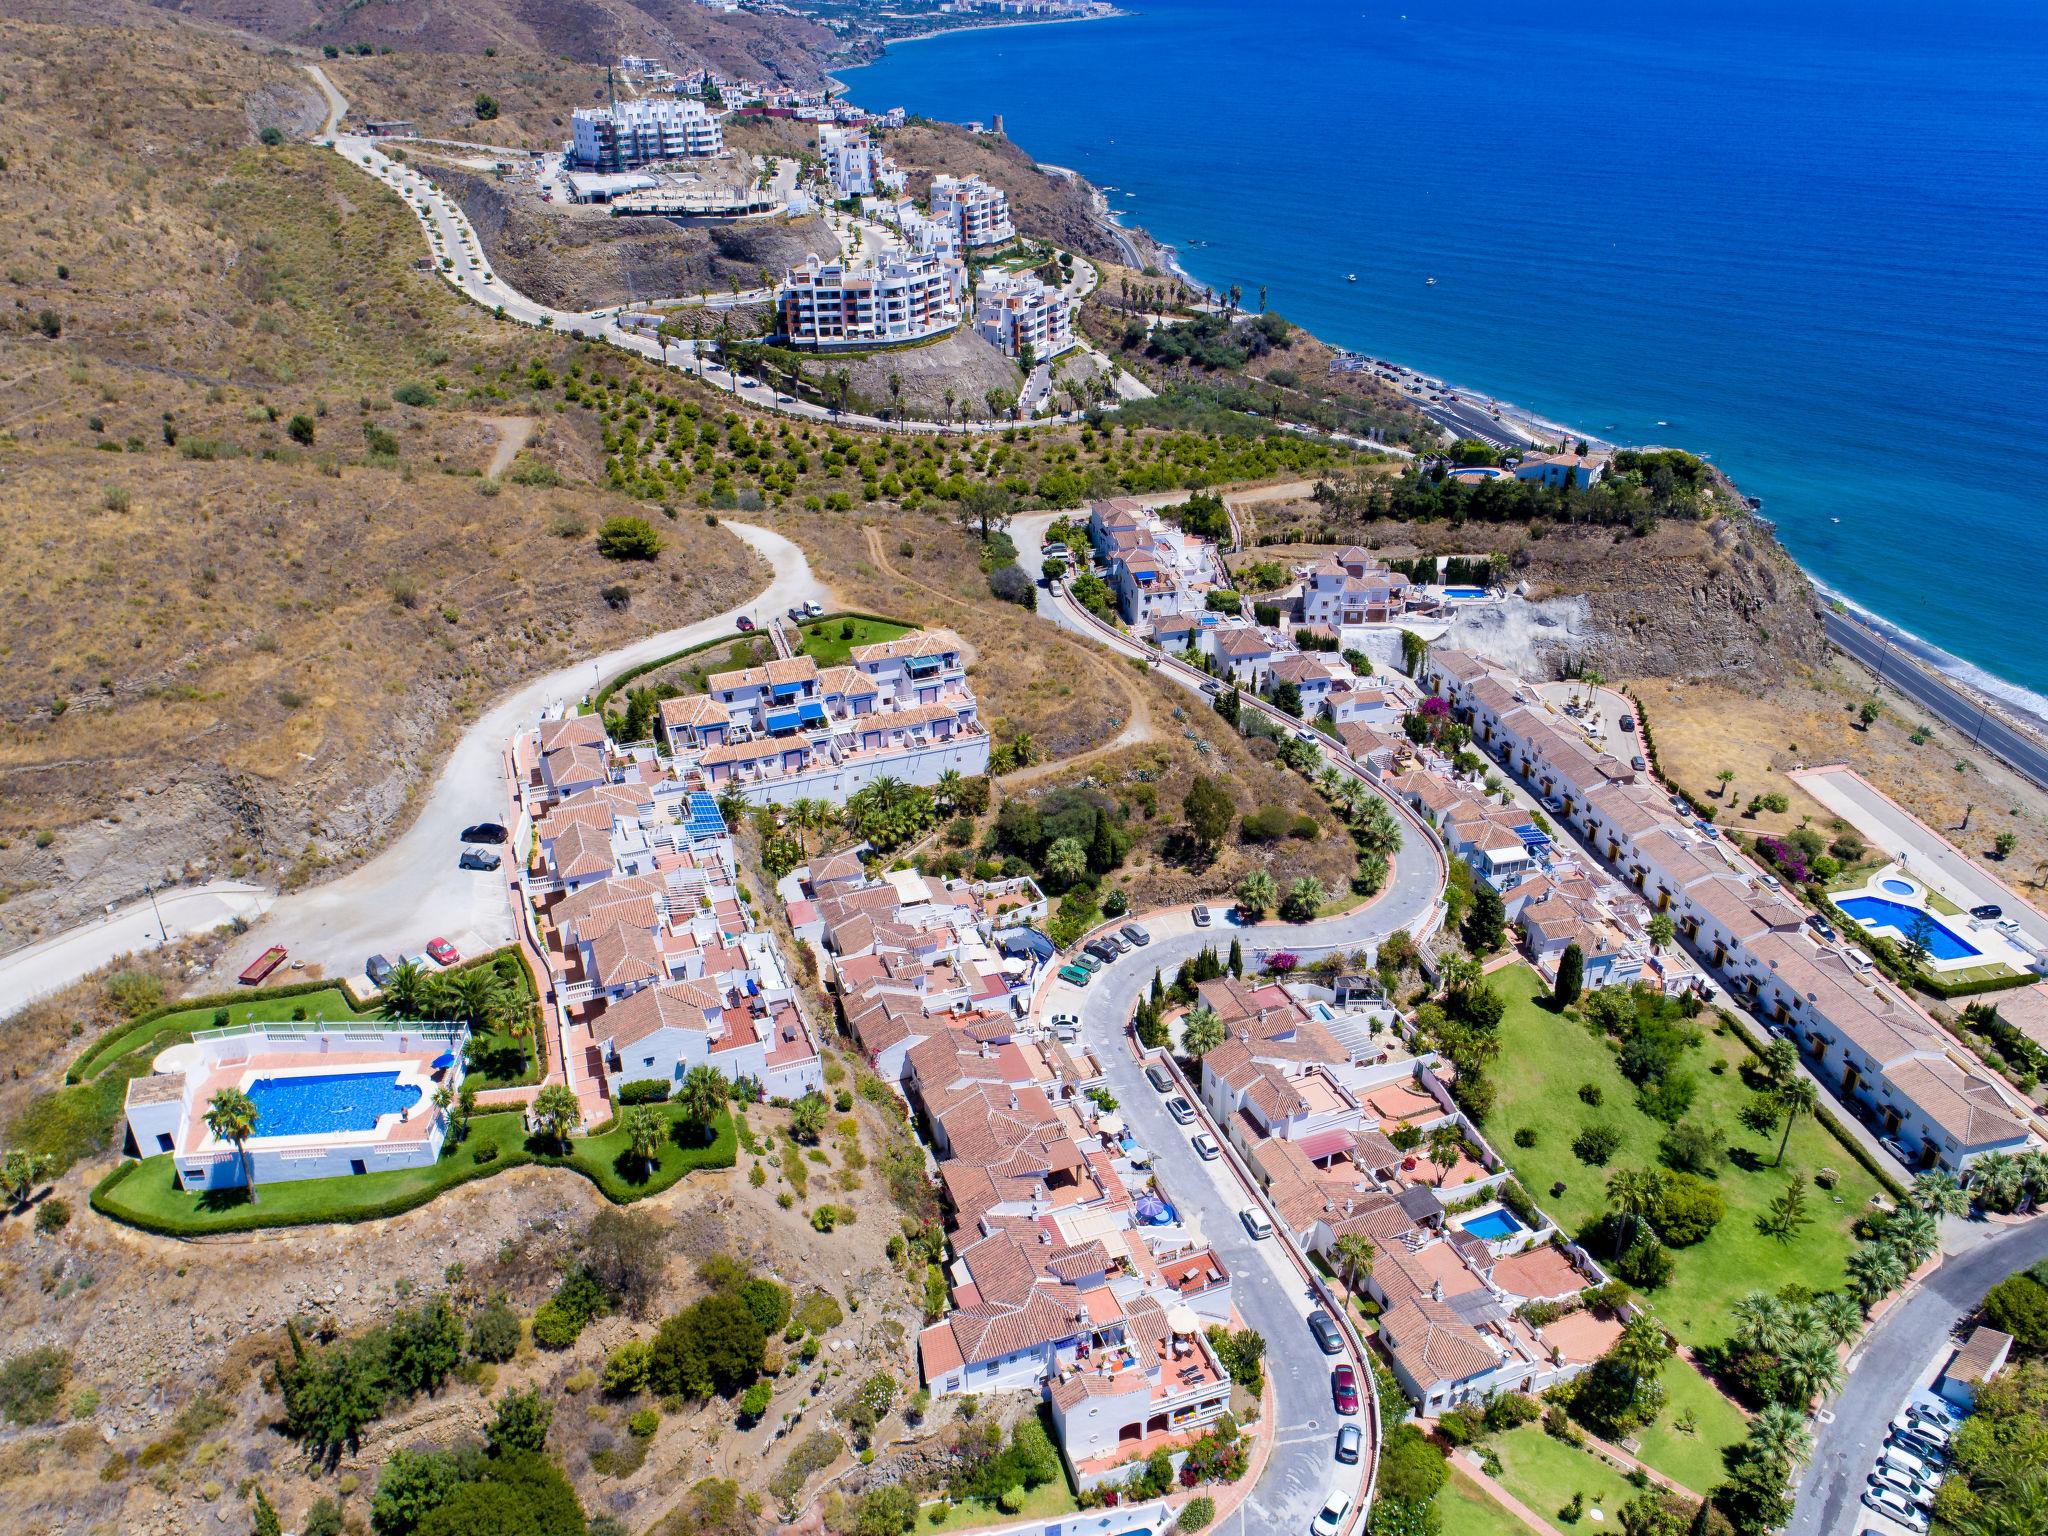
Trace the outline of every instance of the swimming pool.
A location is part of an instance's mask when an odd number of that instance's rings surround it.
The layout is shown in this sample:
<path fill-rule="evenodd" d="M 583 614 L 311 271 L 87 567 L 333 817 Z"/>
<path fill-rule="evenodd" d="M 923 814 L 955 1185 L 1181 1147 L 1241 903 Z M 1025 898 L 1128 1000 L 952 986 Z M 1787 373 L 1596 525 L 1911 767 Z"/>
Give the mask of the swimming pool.
<path fill-rule="evenodd" d="M 1504 1207 L 1496 1208 L 1458 1219 L 1454 1222 L 1462 1230 L 1485 1241 L 1499 1241 L 1525 1229 L 1523 1223 Z"/>
<path fill-rule="evenodd" d="M 419 1085 L 401 1083 L 397 1071 L 388 1069 L 358 1073 L 297 1075 L 257 1079 L 247 1090 L 257 1109 L 256 1135 L 263 1137 L 373 1131 L 382 1116 L 401 1113 L 419 1103 L 423 1095 Z"/>
<path fill-rule="evenodd" d="M 1945 926 L 1939 919 L 1917 907 L 1880 897 L 1864 895 L 1837 899 L 1836 904 L 1846 915 L 1871 932 L 1889 929 L 1905 940 L 1923 937 L 1928 954 L 1938 960 L 1957 960 L 1978 957 L 1982 952 Z M 1918 934 L 1922 924 L 1926 926 L 1924 935 Z"/>
<path fill-rule="evenodd" d="M 1887 877 L 1880 880 L 1879 884 L 1882 889 L 1898 895 L 1909 896 L 1916 894 L 1916 888 L 1910 881 L 1896 877 Z"/>
<path fill-rule="evenodd" d="M 1467 600 L 1484 598 L 1488 595 L 1486 589 L 1467 586 L 1445 587 L 1443 591 L 1446 598 Z"/>

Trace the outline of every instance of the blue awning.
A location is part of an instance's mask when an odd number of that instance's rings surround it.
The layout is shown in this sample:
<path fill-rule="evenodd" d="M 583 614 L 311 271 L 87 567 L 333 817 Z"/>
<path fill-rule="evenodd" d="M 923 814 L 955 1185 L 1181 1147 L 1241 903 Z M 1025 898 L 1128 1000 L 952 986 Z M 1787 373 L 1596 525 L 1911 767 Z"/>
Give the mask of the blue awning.
<path fill-rule="evenodd" d="M 801 722 L 809 724 L 822 724 L 826 718 L 822 703 L 807 701 L 799 704 L 798 712 Z"/>
<path fill-rule="evenodd" d="M 796 698 L 802 694 L 804 684 L 800 682 L 774 684 L 772 688 L 773 697 L 779 701 Z"/>
<path fill-rule="evenodd" d="M 765 719 L 766 728 L 772 735 L 795 731 L 801 723 L 800 710 L 788 709 L 768 712 Z"/>
<path fill-rule="evenodd" d="M 1051 958 L 1057 951 L 1047 936 L 1030 929 L 1015 929 L 997 935 L 997 944 L 1003 953 L 1016 956 L 1031 956 L 1042 960 Z"/>

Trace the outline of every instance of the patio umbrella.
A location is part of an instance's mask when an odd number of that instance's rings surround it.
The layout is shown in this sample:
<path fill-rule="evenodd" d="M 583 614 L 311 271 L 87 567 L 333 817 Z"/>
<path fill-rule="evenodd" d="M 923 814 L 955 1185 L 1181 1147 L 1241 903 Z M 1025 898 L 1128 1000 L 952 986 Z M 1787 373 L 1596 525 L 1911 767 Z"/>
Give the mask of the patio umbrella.
<path fill-rule="evenodd" d="M 432 1067 L 436 1070 L 444 1070 L 454 1065 L 456 1061 L 455 1055 L 451 1052 L 444 1052 L 433 1060 Z"/>
<path fill-rule="evenodd" d="M 1124 1121 L 1117 1114 L 1105 1114 L 1098 1119 L 1097 1126 L 1098 1130 L 1104 1135 L 1113 1137 L 1120 1135 L 1125 1128 Z"/>
<path fill-rule="evenodd" d="M 1200 1321 L 1192 1309 L 1184 1304 L 1179 1304 L 1169 1310 L 1166 1320 L 1169 1330 L 1175 1334 L 1192 1335 L 1200 1330 Z"/>

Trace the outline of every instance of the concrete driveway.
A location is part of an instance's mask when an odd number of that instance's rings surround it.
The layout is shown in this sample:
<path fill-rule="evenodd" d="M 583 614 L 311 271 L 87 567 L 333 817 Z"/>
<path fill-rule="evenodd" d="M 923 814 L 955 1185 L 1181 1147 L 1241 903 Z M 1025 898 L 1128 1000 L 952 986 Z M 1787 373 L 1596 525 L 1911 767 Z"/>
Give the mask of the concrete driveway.
<path fill-rule="evenodd" d="M 1197 1226 L 1231 1273 L 1234 1301 L 1245 1322 L 1266 1339 L 1265 1366 L 1275 1390 L 1275 1420 L 1252 1431 L 1272 1442 L 1272 1453 L 1258 1484 L 1240 1509 L 1215 1528 L 1231 1536 L 1302 1535 L 1329 1492 L 1342 1486 L 1357 1501 L 1367 1467 L 1336 1463 L 1333 1444 L 1342 1419 L 1334 1412 L 1330 1380 L 1331 1357 L 1323 1356 L 1305 1323 L 1316 1303 L 1283 1252 L 1281 1235 L 1255 1242 L 1238 1217 L 1254 1203 L 1223 1158 L 1206 1163 L 1194 1153 L 1191 1136 L 1205 1124 L 1176 1125 L 1125 1042 L 1125 1026 L 1157 967 L 1169 980 L 1178 966 L 1210 943 L 1226 955 L 1231 937 L 1277 948 L 1297 931 L 1279 923 L 1241 930 L 1223 922 L 1198 930 L 1183 910 L 1141 919 L 1153 942 L 1105 967 L 1085 990 L 1055 980 L 1039 1000 L 1042 1011 L 1077 1013 L 1129 1131 L 1153 1154 L 1158 1181 L 1184 1221 Z M 1350 937 L 1362 946 L 1387 931 L 1367 910 L 1351 919 Z M 1371 1390 L 1369 1374 L 1361 1383 L 1361 1395 Z M 1351 1420 L 1370 1432 L 1363 1416 Z"/>
<path fill-rule="evenodd" d="M 830 600 L 831 592 L 815 579 L 801 550 L 790 541 L 759 527 L 727 521 L 724 525 L 766 560 L 775 572 L 770 585 L 740 607 L 549 674 L 502 698 L 461 737 L 429 789 L 416 820 L 378 856 L 340 879 L 281 897 L 216 968 L 215 980 L 225 982 L 271 943 L 285 944 L 295 959 L 319 963 L 330 975 L 354 975 L 370 952 L 413 952 L 434 936 L 446 936 L 465 956 L 504 945 L 514 938 L 506 873 L 459 870 L 460 829 L 481 821 L 507 821 L 510 811 L 503 755 L 511 734 L 552 705 L 572 705 L 587 696 L 602 678 L 703 641 L 736 634 L 735 619 L 744 612 L 761 625 L 793 603 Z"/>
<path fill-rule="evenodd" d="M 167 889 L 117 908 L 112 913 L 0 957 L 0 1019 L 33 1001 L 60 990 L 123 955 L 157 947 L 172 940 L 210 931 L 237 918 L 254 919 L 276 899 L 269 888 L 222 879 L 199 886 Z"/>

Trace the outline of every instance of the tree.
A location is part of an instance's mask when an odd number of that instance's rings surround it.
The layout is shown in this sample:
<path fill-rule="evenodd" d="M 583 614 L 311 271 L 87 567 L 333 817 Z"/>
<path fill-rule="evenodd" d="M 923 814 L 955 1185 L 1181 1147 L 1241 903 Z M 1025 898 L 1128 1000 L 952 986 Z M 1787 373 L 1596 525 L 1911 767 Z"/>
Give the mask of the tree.
<path fill-rule="evenodd" d="M 1427 1142 L 1430 1162 L 1439 1169 L 1439 1189 L 1451 1169 L 1455 1167 L 1464 1150 L 1463 1137 L 1453 1122 L 1445 1122 L 1432 1129 L 1428 1135 Z"/>
<path fill-rule="evenodd" d="M 661 1116 L 650 1106 L 642 1105 L 626 1109 L 621 1124 L 627 1140 L 629 1156 L 645 1170 L 651 1170 L 656 1160 L 666 1129 Z"/>
<path fill-rule="evenodd" d="M 1908 1273 L 1903 1256 L 1888 1245 L 1880 1243 L 1864 1243 L 1852 1250 L 1845 1262 L 1848 1288 L 1853 1296 L 1867 1309 L 1903 1285 Z"/>
<path fill-rule="evenodd" d="M 259 1485 L 252 1489 L 252 1536 L 282 1536 L 282 1527 L 279 1517 L 264 1491 Z"/>
<path fill-rule="evenodd" d="M 1726 799 L 1729 792 L 1728 787 L 1736 776 L 1734 770 L 1724 767 L 1717 771 L 1716 777 L 1721 787 L 1719 794 L 1721 798 Z"/>
<path fill-rule="evenodd" d="M 1808 1210 L 1804 1175 L 1795 1174 L 1782 1192 L 1769 1202 L 1764 1213 L 1755 1220 L 1758 1230 L 1787 1242 L 1811 1220 Z"/>
<path fill-rule="evenodd" d="M 547 1084 L 538 1091 L 529 1109 L 529 1122 L 536 1133 L 566 1152 L 569 1137 L 582 1121 L 582 1110 L 574 1091 L 565 1084 Z"/>
<path fill-rule="evenodd" d="M 1881 708 L 1873 697 L 1864 701 L 1859 707 L 1858 718 L 1861 728 L 1867 731 L 1881 715 Z"/>
<path fill-rule="evenodd" d="M 289 438 L 302 446 L 311 446 L 315 439 L 315 424 L 312 418 L 303 414 L 295 414 L 288 420 L 286 430 Z"/>
<path fill-rule="evenodd" d="M 1044 855 L 1043 870 L 1056 891 L 1070 888 L 1086 877 L 1089 872 L 1088 849 L 1078 840 L 1069 836 L 1054 840 Z"/>
<path fill-rule="evenodd" d="M 1478 955 L 1488 955 L 1499 949 L 1503 940 L 1506 916 L 1504 903 L 1499 893 L 1488 883 L 1477 882 L 1473 902 L 1460 928 L 1460 935 L 1469 950 Z"/>
<path fill-rule="evenodd" d="M 535 1389 L 523 1393 L 507 1392 L 497 1401 L 494 1422 L 486 1429 L 486 1444 L 491 1453 L 499 1456 L 521 1451 L 537 1454 L 543 1450 L 553 1414 L 553 1405 Z"/>
<path fill-rule="evenodd" d="M 1311 922 L 1327 899 L 1327 893 L 1321 882 L 1313 876 L 1305 875 L 1293 880 L 1278 913 L 1286 921 L 1300 923 Z"/>
<path fill-rule="evenodd" d="M 1356 1291 L 1359 1278 L 1372 1275 L 1375 1258 L 1375 1251 L 1370 1241 L 1361 1233 L 1350 1233 L 1336 1238 L 1334 1250 L 1347 1291 Z"/>
<path fill-rule="evenodd" d="M 2025 1272 L 2009 1276 L 1991 1289 L 1984 1300 L 1985 1315 L 1992 1325 L 2011 1335 L 2025 1351 L 2037 1353 L 2048 1351 L 2048 1288 Z"/>
<path fill-rule="evenodd" d="M 826 1101 L 820 1093 L 812 1089 L 791 1105 L 790 1133 L 800 1141 L 814 1143 L 818 1140 L 825 1126 L 828 1110 Z"/>
<path fill-rule="evenodd" d="M 37 1186 L 47 1175 L 52 1163 L 47 1155 L 14 1148 L 0 1158 L 0 1193 L 10 1207 L 20 1207 L 28 1201 Z"/>
<path fill-rule="evenodd" d="M 2001 831 L 1994 837 L 1994 854 L 1999 861 L 2004 861 L 2015 851 L 2018 841 L 2017 835 L 2010 831 Z"/>
<path fill-rule="evenodd" d="M 1788 1146 L 1793 1123 L 1801 1114 L 1815 1114 L 1818 1104 L 1818 1092 L 1811 1080 L 1803 1077 L 1793 1077 L 1780 1086 L 1776 1093 L 1777 1105 L 1786 1118 L 1780 1148 L 1772 1166 L 1781 1166 Z"/>
<path fill-rule="evenodd" d="M 474 99 L 473 108 L 477 121 L 494 121 L 499 115 L 500 108 L 497 99 L 488 94 L 479 92 Z"/>
<path fill-rule="evenodd" d="M 1656 913 L 1648 920 L 1647 931 L 1653 947 L 1659 950 L 1671 947 L 1675 940 L 1675 925 L 1668 913 Z"/>
<path fill-rule="evenodd" d="M 1183 810 L 1190 836 L 1205 862 L 1213 859 L 1228 835 L 1236 813 L 1235 803 L 1228 789 L 1219 780 L 1197 773 L 1183 801 Z"/>
<path fill-rule="evenodd" d="M 1236 978 L 1242 978 L 1244 974 L 1244 961 L 1241 940 L 1233 935 L 1229 953 L 1227 968 L 1230 975 Z"/>
<path fill-rule="evenodd" d="M 403 1019 L 416 1019 L 423 1016 L 429 989 L 429 977 L 417 962 L 405 959 L 395 967 L 381 989 L 380 1011 L 386 1018 Z"/>
<path fill-rule="evenodd" d="M 723 1075 L 708 1064 L 698 1064 L 686 1073 L 676 1097 L 684 1119 L 701 1139 L 708 1140 L 711 1128 L 728 1097 L 728 1084 Z"/>
<path fill-rule="evenodd" d="M 252 1162 L 248 1155 L 246 1143 L 255 1133 L 259 1117 L 257 1107 L 251 1098 L 239 1088 L 222 1088 L 213 1095 L 204 1116 L 208 1129 L 217 1140 L 232 1143 L 243 1166 L 244 1180 L 252 1203 L 256 1203 L 257 1195 Z"/>
<path fill-rule="evenodd" d="M 437 1451 L 415 1451 L 401 1447 L 394 1450 L 380 1472 L 371 1508 L 371 1526 L 378 1536 L 409 1536 L 429 1514 L 449 1500 L 464 1480 L 452 1457 Z"/>
<path fill-rule="evenodd" d="M 1196 1005 L 1183 1021 L 1182 1040 L 1184 1053 L 1196 1061 L 1224 1042 L 1225 1029 L 1218 1015 L 1205 1005 Z"/>
<path fill-rule="evenodd" d="M 1632 1245 L 1643 1221 L 1653 1213 L 1662 1194 L 1664 1178 L 1657 1170 L 1621 1168 L 1609 1175 L 1607 1186 L 1610 1210 L 1621 1220 L 1628 1241 L 1617 1241 L 1617 1251 L 1624 1251 Z"/>
<path fill-rule="evenodd" d="M 1833 1392 L 1842 1382 L 1842 1368 L 1835 1339 L 1816 1332 L 1801 1334 L 1779 1360 L 1778 1368 L 1781 1387 L 1793 1404 L 1802 1409 L 1816 1397 L 1823 1397 Z"/>
<path fill-rule="evenodd" d="M 1798 1407 L 1781 1403 L 1767 1404 L 1752 1418 L 1748 1426 L 1747 1449 L 1767 1464 L 1778 1468 L 1783 1475 L 1804 1458 L 1811 1444 L 1811 1435 L 1806 1426 L 1805 1417 Z"/>
<path fill-rule="evenodd" d="M 970 485 L 959 499 L 957 517 L 963 529 L 983 544 L 987 544 L 992 534 L 1006 532 L 1016 512 L 1016 496 L 999 481 L 980 481 Z"/>
<path fill-rule="evenodd" d="M 1278 891 L 1271 875 L 1263 869 L 1254 869 L 1239 880 L 1235 892 L 1237 902 L 1247 919 L 1255 921 L 1261 918 L 1278 903 Z"/>
<path fill-rule="evenodd" d="M 697 1398 L 734 1392 L 751 1383 L 759 1373 L 767 1337 L 758 1315 L 741 1296 L 728 1292 L 713 1292 L 663 1322 L 652 1343 L 648 1367 L 648 1387 L 660 1396 L 681 1395 Z"/>
<path fill-rule="evenodd" d="M 1569 943 L 1560 960 L 1552 995 L 1553 1006 L 1560 1010 L 1576 1001 L 1582 993 L 1584 957 L 1580 944 L 1574 941 Z"/>
<path fill-rule="evenodd" d="M 600 525 L 597 535 L 597 550 L 605 559 L 651 561 L 661 553 L 665 543 L 662 536 L 646 519 L 634 515 L 618 514 L 606 518 Z"/>
<path fill-rule="evenodd" d="M 1953 1175 L 1943 1170 L 1931 1170 L 1916 1177 L 1908 1193 L 1908 1198 L 1918 1209 L 1936 1217 L 1961 1217 L 1967 1215 L 1970 1207 L 1970 1197 Z"/>

